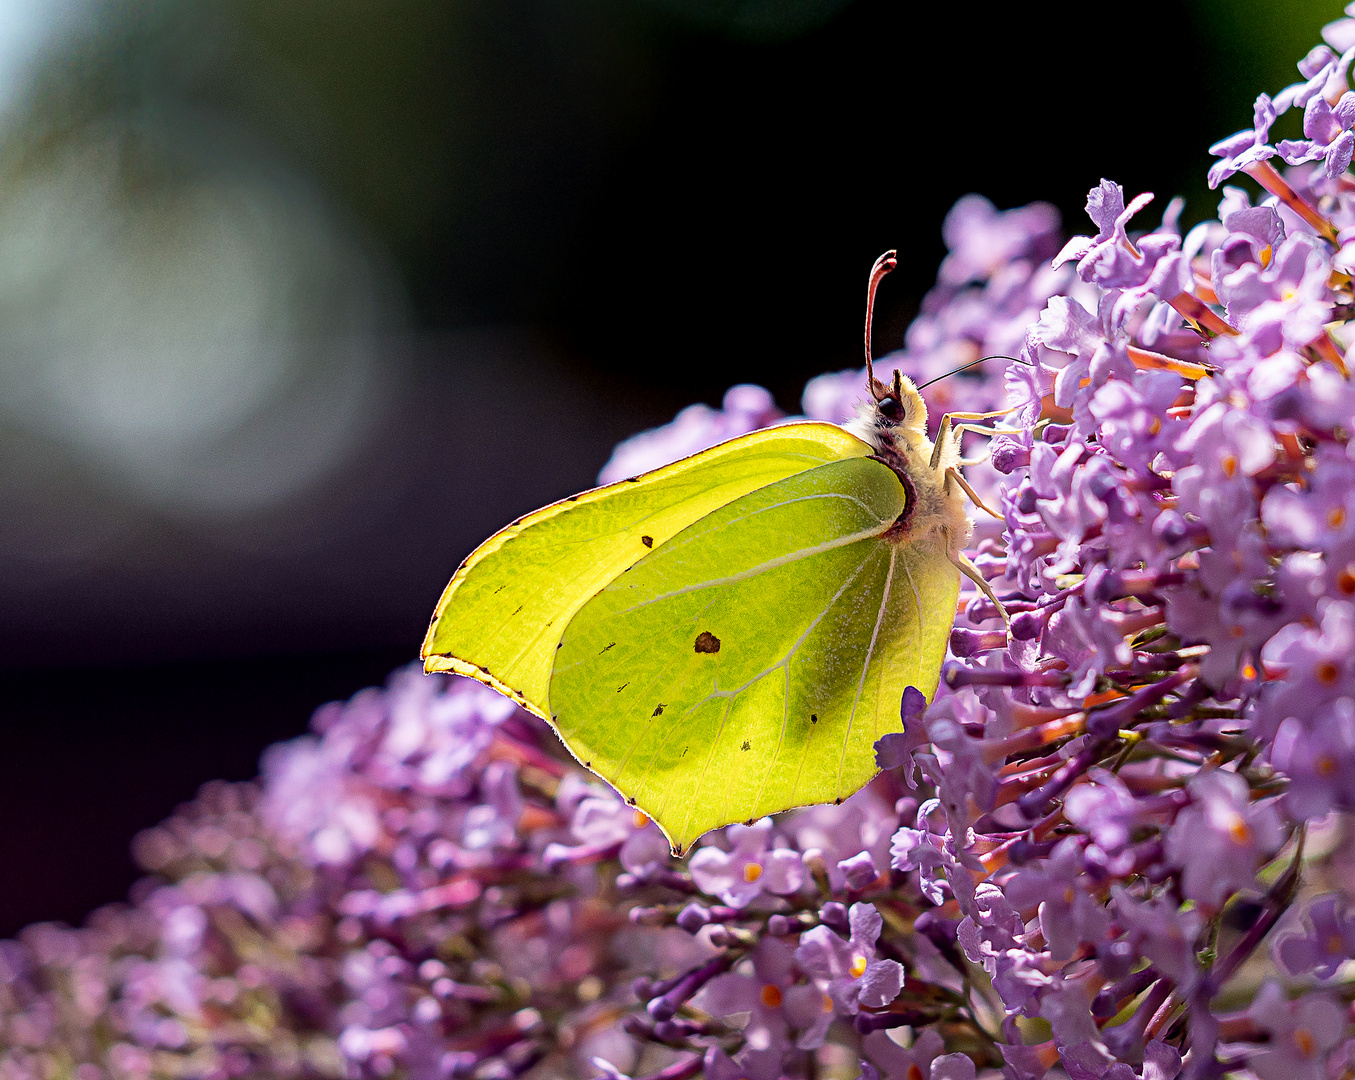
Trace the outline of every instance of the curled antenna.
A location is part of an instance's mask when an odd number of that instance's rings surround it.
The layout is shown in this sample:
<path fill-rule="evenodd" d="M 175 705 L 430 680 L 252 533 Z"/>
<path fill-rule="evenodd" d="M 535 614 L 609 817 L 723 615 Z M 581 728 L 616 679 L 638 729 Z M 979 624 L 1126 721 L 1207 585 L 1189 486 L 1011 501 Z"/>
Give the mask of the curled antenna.
<path fill-rule="evenodd" d="M 945 378 L 989 360 L 998 359 L 1003 359 L 1028 366 L 1034 366 L 1029 361 L 1016 357 L 1003 354 L 993 354 L 968 363 L 944 373 L 917 387 L 919 391 Z"/>
<path fill-rule="evenodd" d="M 869 275 L 864 334 L 864 343 L 868 388 L 877 400 L 889 391 L 881 384 L 877 383 L 873 373 L 873 365 L 871 341 L 874 302 L 879 282 L 897 266 L 897 251 L 889 250 L 880 256 L 875 262 Z"/>

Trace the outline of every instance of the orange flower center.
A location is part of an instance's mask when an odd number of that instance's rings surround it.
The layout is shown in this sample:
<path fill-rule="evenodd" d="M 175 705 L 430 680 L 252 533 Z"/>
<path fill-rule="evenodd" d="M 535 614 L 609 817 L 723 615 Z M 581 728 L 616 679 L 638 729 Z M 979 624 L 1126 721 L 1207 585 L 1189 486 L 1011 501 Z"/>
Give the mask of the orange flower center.
<path fill-rule="evenodd" d="M 1225 477 L 1231 479 L 1235 474 L 1238 466 L 1238 462 L 1235 456 L 1230 454 L 1224 456 L 1221 462 L 1221 467 Z"/>
<path fill-rule="evenodd" d="M 1327 513 L 1327 521 L 1332 528 L 1340 528 L 1344 523 L 1346 519 L 1346 512 L 1343 506 L 1335 506 Z"/>
<path fill-rule="evenodd" d="M 853 960 L 850 971 L 853 978 L 858 978 L 863 975 L 867 967 L 867 959 L 861 955 L 857 955 Z"/>
<path fill-rule="evenodd" d="M 1329 660 L 1321 663 L 1315 668 L 1315 675 L 1318 681 L 1325 685 L 1331 685 L 1337 682 L 1340 674 L 1340 667 L 1334 662 Z"/>
<path fill-rule="evenodd" d="M 1293 1041 L 1300 1053 L 1305 1057 L 1311 1057 L 1316 1048 L 1316 1041 L 1311 1032 L 1304 1028 L 1297 1028 L 1293 1034 Z"/>
<path fill-rule="evenodd" d="M 1227 831 L 1233 842 L 1240 846 L 1245 846 L 1251 843 L 1253 836 L 1251 828 L 1240 814 L 1232 813 L 1228 822 Z"/>
<path fill-rule="evenodd" d="M 782 1004 L 783 996 L 781 990 L 774 984 L 768 984 L 764 985 L 761 989 L 760 996 L 763 1005 L 769 1008 L 777 1008 Z"/>
<path fill-rule="evenodd" d="M 761 864 L 754 862 L 750 862 L 744 865 L 743 876 L 747 883 L 752 883 L 757 881 L 763 874 L 763 868 Z"/>
<path fill-rule="evenodd" d="M 1355 564 L 1350 564 L 1337 576 L 1337 586 L 1341 593 L 1347 596 L 1355 595 Z"/>
<path fill-rule="evenodd" d="M 633 824 L 635 829 L 642 829 L 649 824 L 649 818 L 642 812 L 637 810 L 633 812 Z"/>

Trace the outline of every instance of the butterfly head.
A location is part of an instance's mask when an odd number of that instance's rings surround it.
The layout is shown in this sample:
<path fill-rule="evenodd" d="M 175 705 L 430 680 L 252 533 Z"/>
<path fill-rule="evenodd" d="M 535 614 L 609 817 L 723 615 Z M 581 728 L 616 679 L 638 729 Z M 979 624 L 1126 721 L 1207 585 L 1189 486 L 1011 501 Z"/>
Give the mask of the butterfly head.
<path fill-rule="evenodd" d="M 892 384 L 883 383 L 872 377 L 870 381 L 870 390 L 873 401 L 873 407 L 868 406 L 876 429 L 882 432 L 904 429 L 917 434 L 925 434 L 928 416 L 926 404 L 912 381 L 896 369 L 893 374 Z"/>

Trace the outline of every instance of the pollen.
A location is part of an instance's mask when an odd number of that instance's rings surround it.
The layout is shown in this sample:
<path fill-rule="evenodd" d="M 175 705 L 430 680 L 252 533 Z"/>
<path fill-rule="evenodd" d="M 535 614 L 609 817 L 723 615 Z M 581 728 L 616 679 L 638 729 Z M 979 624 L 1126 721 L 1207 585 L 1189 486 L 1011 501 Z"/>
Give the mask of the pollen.
<path fill-rule="evenodd" d="M 1263 267 L 1268 267 L 1273 256 L 1273 250 L 1271 245 L 1267 245 L 1263 246 L 1259 253 L 1259 261 Z"/>
<path fill-rule="evenodd" d="M 1238 461 L 1235 456 L 1228 454 L 1223 457 L 1221 463 L 1221 467 L 1225 477 L 1231 479 L 1235 475 L 1238 465 Z"/>
<path fill-rule="evenodd" d="M 760 993 L 760 999 L 764 1006 L 768 1008 L 777 1008 L 782 1004 L 783 996 L 779 987 L 774 984 L 769 983 L 762 986 Z"/>
<path fill-rule="evenodd" d="M 1316 1041 L 1312 1033 L 1307 1028 L 1297 1028 L 1293 1033 L 1293 1041 L 1300 1054 L 1306 1057 L 1311 1057 L 1316 1049 Z"/>
<path fill-rule="evenodd" d="M 1243 666 L 1241 670 L 1241 674 L 1244 680 L 1250 681 L 1256 679 L 1258 674 L 1257 670 L 1252 664 L 1248 663 Z"/>
<path fill-rule="evenodd" d="M 637 810 L 633 812 L 633 825 L 635 829 L 644 829 L 649 823 L 649 818 L 642 812 Z"/>
<path fill-rule="evenodd" d="M 1355 564 L 1348 564 L 1346 568 L 1337 576 L 1336 583 L 1338 588 L 1343 595 L 1350 596 L 1355 595 Z"/>
<path fill-rule="evenodd" d="M 1253 831 L 1244 818 L 1240 814 L 1234 813 L 1229 816 L 1226 831 L 1233 842 L 1239 846 L 1248 846 L 1253 840 Z"/>
<path fill-rule="evenodd" d="M 750 862 L 744 865 L 743 876 L 746 883 L 753 883 L 760 879 L 763 873 L 763 868 L 761 864 L 756 862 Z"/>
<path fill-rule="evenodd" d="M 1317 680 L 1324 685 L 1334 685 L 1340 677 L 1340 668 L 1334 661 L 1326 660 L 1316 666 L 1314 673 Z"/>
<path fill-rule="evenodd" d="M 857 955 L 853 960 L 850 971 L 852 978 L 860 978 L 864 973 L 868 964 L 866 957 L 862 955 Z"/>

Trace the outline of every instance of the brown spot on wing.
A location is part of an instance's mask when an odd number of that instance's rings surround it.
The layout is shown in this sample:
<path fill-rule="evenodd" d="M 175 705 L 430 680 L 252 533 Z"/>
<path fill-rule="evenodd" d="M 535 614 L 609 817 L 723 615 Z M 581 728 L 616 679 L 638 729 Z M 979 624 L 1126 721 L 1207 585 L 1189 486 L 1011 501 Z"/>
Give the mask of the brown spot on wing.
<path fill-rule="evenodd" d="M 741 746 L 741 750 L 746 751 L 750 750 L 751 745 L 749 740 L 743 740 Z"/>
<path fill-rule="evenodd" d="M 708 631 L 702 631 L 697 637 L 694 644 L 695 652 L 700 653 L 711 654 L 718 653 L 721 647 L 721 641 L 714 635 Z"/>
<path fill-rule="evenodd" d="M 652 717 L 656 717 L 662 715 L 664 708 L 664 703 L 659 703 L 656 707 L 651 715 Z"/>
<path fill-rule="evenodd" d="M 642 535 L 640 538 L 642 544 L 648 548 L 652 548 L 653 544 L 653 537 L 646 535 Z"/>

